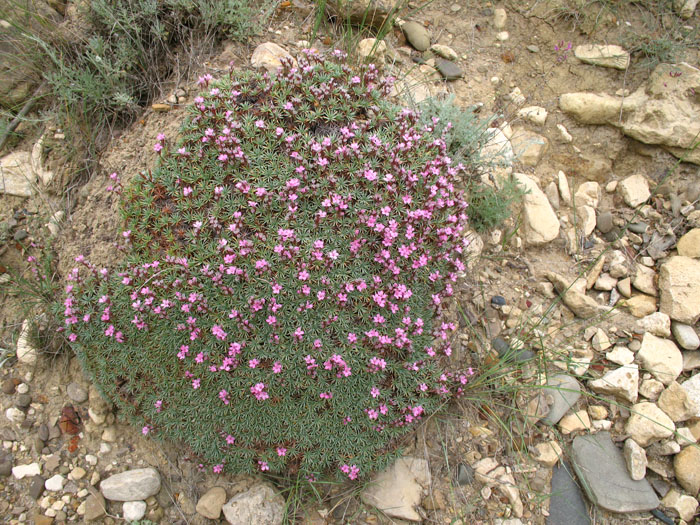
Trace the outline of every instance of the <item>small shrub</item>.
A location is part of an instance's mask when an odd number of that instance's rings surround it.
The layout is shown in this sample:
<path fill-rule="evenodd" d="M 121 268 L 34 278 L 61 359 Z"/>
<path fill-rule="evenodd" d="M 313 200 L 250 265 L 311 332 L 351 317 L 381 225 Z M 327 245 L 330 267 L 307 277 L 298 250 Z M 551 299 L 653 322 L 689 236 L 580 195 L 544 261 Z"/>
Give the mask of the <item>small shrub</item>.
<path fill-rule="evenodd" d="M 430 97 L 420 105 L 421 120 L 425 125 L 432 124 L 436 132 L 444 137 L 448 153 L 454 162 L 464 164 L 467 168 L 465 186 L 465 193 L 469 208 L 470 225 L 478 232 L 488 231 L 501 225 L 512 213 L 511 206 L 522 198 L 523 191 L 512 177 L 504 178 L 497 187 L 483 184 L 478 174 L 487 166 L 486 162 L 479 158 L 479 153 L 489 135 L 487 131 L 489 119 L 479 119 L 475 107 L 464 109 L 454 104 L 454 95 L 443 100 Z"/>
<path fill-rule="evenodd" d="M 444 141 L 429 127 L 419 127 L 417 113 L 396 108 L 385 102 L 393 79 L 381 79 L 373 64 L 351 71 L 338 50 L 326 60 L 310 50 L 273 77 L 252 72 L 231 73 L 230 78 L 210 85 L 210 77 L 199 79 L 209 92 L 196 98 L 178 144 L 171 148 L 162 134 L 153 148 L 161 154 L 159 165 L 123 190 L 125 261 L 117 270 L 101 269 L 78 257 L 79 267 L 71 273 L 65 302 L 66 334 L 89 374 L 107 397 L 149 434 L 177 440 L 217 471 L 264 471 L 313 476 L 330 471 L 353 479 L 388 464 L 401 436 L 451 398 L 462 394 L 470 373 L 445 369 L 453 326 L 439 316 L 459 271 L 467 203 L 452 181 L 464 168 L 450 161 Z"/>
<path fill-rule="evenodd" d="M 161 93 L 163 82 L 172 76 L 179 78 L 188 76 L 191 68 L 210 52 L 218 41 L 226 37 L 243 40 L 255 32 L 266 19 L 271 4 L 268 0 L 252 3 L 242 0 L 96 0 L 80 5 L 80 15 L 87 23 L 83 34 L 60 25 L 43 13 L 13 0 L 0 5 L 0 16 L 9 20 L 13 26 L 13 38 L 7 42 L 9 51 L 2 51 L 14 67 L 32 72 L 32 77 L 44 79 L 50 87 L 51 101 L 55 109 L 58 123 L 67 133 L 67 156 L 74 160 L 88 159 L 86 166 L 91 167 L 97 154 L 107 143 L 114 129 L 130 123 L 143 108 Z"/>

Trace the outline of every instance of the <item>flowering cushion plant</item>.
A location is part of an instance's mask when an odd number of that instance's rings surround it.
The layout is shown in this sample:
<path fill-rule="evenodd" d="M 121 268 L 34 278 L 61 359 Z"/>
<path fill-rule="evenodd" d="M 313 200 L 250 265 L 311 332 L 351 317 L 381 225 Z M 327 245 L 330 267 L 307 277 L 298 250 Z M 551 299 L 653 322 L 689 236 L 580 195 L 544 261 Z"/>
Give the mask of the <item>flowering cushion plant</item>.
<path fill-rule="evenodd" d="M 199 80 L 206 93 L 196 98 L 178 144 L 171 149 L 161 134 L 155 147 L 161 157 L 157 167 L 122 189 L 117 175 L 115 189 L 121 192 L 126 227 L 123 236 L 124 263 L 114 270 L 96 268 L 81 256 L 70 277 L 65 304 L 66 334 L 90 376 L 124 414 L 138 420 L 143 432 L 179 441 L 217 472 L 297 472 L 310 477 L 331 471 L 353 479 L 386 465 L 395 450 L 398 438 L 463 390 L 471 372 L 445 369 L 454 324 L 441 320 L 440 312 L 460 271 L 466 208 L 463 194 L 451 182 L 464 167 L 452 165 L 442 138 L 429 127 L 418 128 L 418 115 L 386 103 L 392 82 L 371 65 L 352 71 L 338 50 L 326 58 L 308 50 L 294 61 L 287 61 L 277 75 L 233 72 L 217 84 L 208 76 Z"/>

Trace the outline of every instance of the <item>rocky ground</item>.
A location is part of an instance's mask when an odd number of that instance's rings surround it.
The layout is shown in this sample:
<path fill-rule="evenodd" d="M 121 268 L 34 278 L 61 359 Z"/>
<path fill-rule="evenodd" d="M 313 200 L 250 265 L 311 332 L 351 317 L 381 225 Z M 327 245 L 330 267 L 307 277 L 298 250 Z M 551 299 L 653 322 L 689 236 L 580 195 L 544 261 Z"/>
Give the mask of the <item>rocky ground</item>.
<path fill-rule="evenodd" d="M 296 514 L 300 523 L 499 523 L 504 524 L 693 523 L 700 490 L 700 338 L 700 217 L 699 150 L 693 148 L 700 134 L 700 76 L 698 52 L 691 50 L 685 62 L 646 69 L 619 44 L 623 29 L 641 24 L 639 17 L 619 20 L 601 9 L 594 31 L 580 18 L 561 16 L 561 1 L 490 5 L 437 0 L 401 17 L 382 45 L 369 40 L 357 43 L 356 52 L 381 64 L 399 79 L 395 96 L 413 100 L 450 92 L 461 107 L 479 106 L 481 116 L 494 115 L 483 152 L 500 163 L 482 177 L 490 185 L 511 174 L 528 193 L 503 227 L 483 235 L 472 231 L 471 259 L 452 313 L 463 312 L 454 359 L 473 359 L 489 384 L 439 418 L 431 419 L 406 445 L 406 456 L 365 486 L 320 486 L 320 499 L 308 498 Z M 288 491 L 263 478 L 215 476 L 179 454 L 175 446 L 153 442 L 120 421 L 68 355 L 48 355 L 34 344 L 18 307 L 24 298 L 5 296 L 2 343 L 17 354 L 1 366 L 0 520 L 9 523 L 113 523 L 146 519 L 156 523 L 281 523 Z M 18 267 L 23 243 L 53 237 L 59 248 L 58 274 L 64 275 L 80 252 L 98 264 L 110 262 L 119 228 L 116 201 L 107 190 L 109 173 L 117 170 L 124 181 L 155 162 L 150 146 L 161 131 L 175 136 L 185 105 L 197 91 L 193 85 L 177 86 L 112 143 L 101 160 L 104 173 L 82 185 L 71 202 L 60 201 L 48 144 L 61 143 L 61 131 L 48 127 L 2 158 L 2 267 Z M 265 35 L 249 46 L 229 45 L 201 71 L 221 75 L 228 65 L 274 69 L 280 56 L 308 46 L 314 18 L 310 2 L 283 2 Z M 699 23 L 694 1 L 673 2 L 680 31 L 690 31 Z M 324 27 L 313 45 L 324 49 L 338 44 L 338 28 Z"/>

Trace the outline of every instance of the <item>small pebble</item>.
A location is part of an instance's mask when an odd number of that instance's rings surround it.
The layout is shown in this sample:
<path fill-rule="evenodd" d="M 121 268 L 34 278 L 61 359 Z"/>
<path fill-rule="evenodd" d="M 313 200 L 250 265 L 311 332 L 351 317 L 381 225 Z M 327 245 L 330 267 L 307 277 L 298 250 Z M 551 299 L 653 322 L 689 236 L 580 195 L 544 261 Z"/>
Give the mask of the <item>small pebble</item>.
<path fill-rule="evenodd" d="M 538 53 L 540 50 L 538 46 L 536 45 L 528 45 L 527 48 L 527 50 L 533 53 Z"/>
<path fill-rule="evenodd" d="M 22 394 L 27 394 L 29 391 L 29 386 L 25 383 L 20 383 L 17 387 L 16 389 L 17 393 Z"/>
<path fill-rule="evenodd" d="M 640 222 L 637 222 L 629 224 L 629 230 L 635 233 L 640 234 L 644 233 L 647 230 L 648 226 L 646 223 Z"/>
<path fill-rule="evenodd" d="M 438 58 L 436 61 L 436 66 L 441 75 L 447 80 L 456 80 L 462 77 L 464 73 L 459 66 L 453 62 L 449 60 Z"/>
<path fill-rule="evenodd" d="M 598 214 L 596 222 L 596 225 L 599 231 L 604 234 L 609 233 L 613 228 L 613 218 L 612 213 L 608 211 L 605 211 Z"/>
<path fill-rule="evenodd" d="M 46 424 L 41 424 L 39 427 L 38 432 L 38 438 L 45 442 L 49 440 L 49 430 Z"/>
<path fill-rule="evenodd" d="M 2 391 L 4 394 L 11 395 L 15 393 L 16 387 L 15 380 L 11 378 L 8 378 L 3 382 L 2 387 Z"/>
<path fill-rule="evenodd" d="M 491 305 L 495 307 L 498 307 L 506 305 L 506 299 L 502 296 L 498 295 L 491 297 Z"/>
<path fill-rule="evenodd" d="M 29 496 L 35 500 L 38 500 L 44 492 L 45 488 L 45 481 L 42 477 L 37 475 L 32 478 L 29 489 Z"/>
<path fill-rule="evenodd" d="M 32 401 L 32 399 L 31 395 L 27 394 L 21 394 L 17 396 L 16 403 L 15 403 L 17 407 L 23 409 L 28 408 Z"/>
<path fill-rule="evenodd" d="M 20 242 L 28 237 L 28 233 L 24 230 L 20 229 L 15 232 L 13 238 L 16 242 Z"/>
<path fill-rule="evenodd" d="M 501 357 L 510 351 L 510 346 L 504 339 L 500 337 L 495 337 L 497 338 L 492 339 L 491 344 L 493 349 L 498 353 L 499 357 Z"/>
<path fill-rule="evenodd" d="M 83 387 L 78 384 L 73 382 L 67 385 L 66 392 L 70 400 L 76 403 L 81 403 L 85 402 L 88 398 L 88 393 Z"/>

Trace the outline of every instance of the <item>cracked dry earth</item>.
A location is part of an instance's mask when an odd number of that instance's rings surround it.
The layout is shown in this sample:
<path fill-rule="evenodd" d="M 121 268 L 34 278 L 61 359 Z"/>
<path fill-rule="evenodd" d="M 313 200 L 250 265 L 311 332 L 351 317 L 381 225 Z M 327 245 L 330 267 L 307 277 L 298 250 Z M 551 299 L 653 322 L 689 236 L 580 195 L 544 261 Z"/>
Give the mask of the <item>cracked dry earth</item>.
<path fill-rule="evenodd" d="M 596 11 L 593 27 L 582 17 L 564 16 L 562 1 L 496 4 L 458 1 L 410 2 L 381 46 L 365 40 L 355 47 L 398 78 L 396 98 L 414 100 L 449 92 L 461 108 L 476 107 L 482 117 L 494 115 L 483 155 L 496 157 L 501 165 L 483 176 L 486 184 L 511 174 L 528 192 L 502 227 L 486 233 L 471 232 L 469 268 L 449 314 L 461 324 L 452 358 L 472 362 L 491 386 L 474 388 L 474 397 L 427 421 L 405 444 L 405 456 L 366 487 L 339 485 L 319 488 L 321 499 L 309 498 L 294 516 L 299 523 L 551 524 L 694 523 L 700 488 L 700 339 L 700 191 L 697 152 L 691 148 L 700 130 L 700 74 L 697 50 L 689 50 L 684 62 L 648 68 L 620 46 L 624 29 L 642 27 L 640 12 Z M 148 440 L 123 422 L 100 397 L 70 355 L 50 355 L 32 345 L 22 308 L 23 296 L 2 297 L 3 344 L 18 355 L 0 368 L 0 520 L 6 523 L 116 523 L 140 520 L 162 523 L 282 524 L 285 500 L 271 480 L 244 476 L 219 476 L 201 470 L 173 446 Z M 177 85 L 110 144 L 101 159 L 101 171 L 80 187 L 69 202 L 61 199 L 64 188 L 52 181 L 50 143 L 60 145 L 61 131 L 47 126 L 2 159 L 4 194 L 1 199 L 4 268 L 22 268 L 21 245 L 55 235 L 59 276 L 65 276 L 77 254 L 84 254 L 97 264 L 109 264 L 119 229 L 116 198 L 106 191 L 113 170 L 125 181 L 156 161 L 151 147 L 160 131 L 173 138 L 197 88 L 193 83 Z M 229 43 L 197 73 L 221 74 L 229 67 L 274 69 L 279 55 L 312 45 L 323 50 L 339 44 L 338 27 L 325 25 L 311 44 L 314 5 L 297 0 L 282 3 L 266 33 L 247 45 Z M 668 17 L 687 30 L 698 24 L 694 1 L 679 1 Z M 31 186 L 23 176 L 10 185 L 17 170 L 36 178 Z"/>

